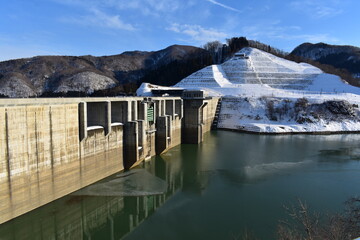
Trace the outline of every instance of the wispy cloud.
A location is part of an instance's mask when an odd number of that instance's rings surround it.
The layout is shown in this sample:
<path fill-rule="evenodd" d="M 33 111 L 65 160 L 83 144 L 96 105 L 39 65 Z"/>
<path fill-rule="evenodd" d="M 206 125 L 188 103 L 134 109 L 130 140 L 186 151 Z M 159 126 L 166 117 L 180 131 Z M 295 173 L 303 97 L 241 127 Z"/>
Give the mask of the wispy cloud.
<path fill-rule="evenodd" d="M 211 3 L 219 6 L 226 9 L 236 12 L 240 13 L 243 12 L 237 9 L 221 3 L 217 1 L 213 0 L 205 0 Z"/>
<path fill-rule="evenodd" d="M 225 38 L 229 35 L 225 33 L 212 28 L 208 28 L 208 29 L 202 27 L 198 25 L 191 25 L 185 24 L 183 25 L 175 23 L 170 26 L 167 30 L 184 35 L 188 37 L 190 37 L 190 41 L 186 40 L 189 42 L 205 43 L 209 41 L 220 40 L 224 39 Z"/>
<path fill-rule="evenodd" d="M 340 40 L 327 34 L 301 34 L 297 35 L 289 35 L 283 36 L 283 38 L 288 39 L 298 39 L 303 41 L 304 42 L 309 42 L 316 43 L 321 42 L 332 43 L 336 43 L 340 42 Z"/>
<path fill-rule="evenodd" d="M 140 13 L 147 15 L 153 15 L 159 13 L 173 12 L 186 5 L 184 2 L 177 0 L 133 0 L 129 1 L 109 0 L 51 0 L 58 3 L 63 4 L 75 6 L 79 6 L 85 8 L 100 8 L 104 9 L 109 8 L 116 10 L 136 10 Z"/>
<path fill-rule="evenodd" d="M 123 30 L 131 31 L 135 30 L 135 28 L 132 24 L 126 23 L 121 20 L 119 15 L 110 15 L 98 9 L 94 8 L 92 8 L 91 10 L 90 8 L 91 15 L 82 16 L 78 17 L 62 18 L 63 23 L 64 22 L 69 22 L 81 25 L 90 26 L 94 26 Z"/>
<path fill-rule="evenodd" d="M 325 33 L 310 34 L 306 33 L 301 33 L 302 28 L 298 26 L 284 26 L 279 22 L 275 21 L 275 22 L 262 25 L 253 25 L 244 27 L 242 30 L 247 37 L 257 39 L 262 39 L 266 38 L 271 39 L 297 40 L 304 42 L 312 42 L 316 43 L 319 42 L 336 43 L 340 40 Z"/>
<path fill-rule="evenodd" d="M 307 0 L 297 1 L 298 0 L 290 2 L 290 5 L 293 9 L 307 13 L 309 15 L 314 18 L 323 18 L 334 17 L 344 12 L 341 8 L 341 3 L 338 1 L 325 1 L 319 0 L 315 1 L 311 0 Z"/>
<path fill-rule="evenodd" d="M 272 38 L 280 38 L 280 36 L 282 36 L 286 33 L 297 31 L 302 29 L 301 28 L 300 26 L 287 26 L 281 25 L 281 21 L 276 20 L 276 21 L 269 22 L 262 24 L 249 25 L 242 28 L 243 33 L 247 36 L 251 38 L 265 37 Z"/>

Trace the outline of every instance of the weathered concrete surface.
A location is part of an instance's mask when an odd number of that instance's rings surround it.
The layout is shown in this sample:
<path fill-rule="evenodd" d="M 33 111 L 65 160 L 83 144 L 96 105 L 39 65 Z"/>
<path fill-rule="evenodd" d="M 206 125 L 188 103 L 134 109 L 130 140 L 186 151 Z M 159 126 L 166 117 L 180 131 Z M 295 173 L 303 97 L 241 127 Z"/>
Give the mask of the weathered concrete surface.
<path fill-rule="evenodd" d="M 111 175 L 124 169 L 123 162 L 123 126 L 121 125 L 111 126 L 111 132 L 106 136 L 103 128 L 96 129 L 88 131 L 88 138 L 84 140 L 80 143 L 81 174 L 82 186 L 86 186 L 107 176 Z"/>
<path fill-rule="evenodd" d="M 0 210 L 0 222 L 3 222 L 69 193 L 81 187 L 79 179 L 80 167 L 79 156 L 78 105 L 76 104 L 65 104 L 63 105 L 53 105 L 17 106 L 4 108 L 0 108 L 2 115 L 0 125 L 5 127 L 5 139 L 1 139 L 1 146 L 5 146 L 4 152 L 6 153 L 1 160 L 3 166 L 5 161 L 6 169 L 6 173 L 3 172 L 0 181 L 2 191 L 1 198 L 8 198 L 8 200 L 3 201 Z"/>
<path fill-rule="evenodd" d="M 124 156 L 126 160 L 124 162 L 124 166 L 127 170 L 137 162 L 139 161 L 138 146 L 138 139 L 139 141 L 138 134 L 138 122 L 136 121 L 128 121 L 124 127 L 125 131 L 124 132 Z"/>
<path fill-rule="evenodd" d="M 205 99 L 198 98 L 200 99 L 184 99 L 184 115 L 182 133 L 182 143 L 190 143 L 197 144 L 203 141 L 203 137 L 205 133 L 211 130 L 211 126 L 215 116 L 216 108 L 219 98 L 211 98 Z"/>
<path fill-rule="evenodd" d="M 61 197 L 123 169 L 122 142 L 122 125 L 111 127 L 111 133 L 105 136 L 104 129 L 98 130 L 92 130 L 87 132 L 88 137 L 80 143 L 79 138 L 79 103 L 66 103 L 57 105 L 42 105 L 6 106 L 0 107 L 0 158 L 0 223 L 4 222 L 42 205 Z"/>
<path fill-rule="evenodd" d="M 85 98 L 25 99 L 4 99 L 0 101 L 0 223 L 4 222 L 106 177 L 124 169 L 128 169 L 153 156 L 164 152 L 182 143 L 198 143 L 202 141 L 204 133 L 210 130 L 214 116 L 218 99 L 192 99 L 183 100 L 178 97 L 164 97 L 150 98 L 130 97 L 128 98 Z"/>
<path fill-rule="evenodd" d="M 168 124 L 170 117 L 171 116 L 160 116 L 157 118 L 157 122 L 156 141 L 156 154 L 160 154 L 166 151 L 169 147 L 169 139 L 170 141 L 169 130 L 170 126 Z"/>

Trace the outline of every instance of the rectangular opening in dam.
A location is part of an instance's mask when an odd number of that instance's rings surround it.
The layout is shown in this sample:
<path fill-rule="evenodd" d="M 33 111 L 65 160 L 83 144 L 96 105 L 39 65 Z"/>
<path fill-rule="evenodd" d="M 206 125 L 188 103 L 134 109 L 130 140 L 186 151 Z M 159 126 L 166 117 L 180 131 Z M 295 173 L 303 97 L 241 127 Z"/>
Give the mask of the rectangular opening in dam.
<path fill-rule="evenodd" d="M 133 121 L 137 120 L 137 105 L 136 103 L 138 102 L 134 101 L 131 101 L 131 114 L 130 112 L 131 116 L 131 121 Z"/>
<path fill-rule="evenodd" d="M 100 127 L 103 127 L 106 135 L 108 134 L 110 130 L 109 127 L 111 119 L 109 119 L 110 102 L 88 102 L 87 105 L 87 125 L 88 129 L 92 129 Z"/>
<path fill-rule="evenodd" d="M 124 123 L 128 122 L 128 102 L 126 101 L 113 101 L 115 102 L 111 102 L 111 122 L 114 123 L 120 123 L 124 124 Z"/>
<path fill-rule="evenodd" d="M 175 100 L 175 114 L 177 117 L 178 115 L 181 120 L 183 114 L 182 107 L 182 100 Z"/>
<path fill-rule="evenodd" d="M 145 105 L 143 101 L 137 101 L 138 116 L 138 120 L 145 120 Z"/>
<path fill-rule="evenodd" d="M 165 101 L 166 109 L 166 115 L 168 115 L 172 117 L 173 117 L 174 113 L 174 100 L 167 100 Z"/>

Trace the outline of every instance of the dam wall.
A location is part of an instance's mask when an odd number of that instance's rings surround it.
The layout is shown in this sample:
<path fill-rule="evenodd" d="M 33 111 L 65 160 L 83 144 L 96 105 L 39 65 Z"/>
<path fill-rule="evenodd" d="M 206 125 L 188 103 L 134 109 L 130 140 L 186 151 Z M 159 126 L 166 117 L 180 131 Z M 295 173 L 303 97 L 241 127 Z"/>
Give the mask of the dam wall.
<path fill-rule="evenodd" d="M 184 113 L 183 128 L 183 132 L 182 143 L 188 143 L 197 144 L 203 141 L 204 134 L 210 131 L 213 122 L 215 117 L 216 109 L 219 98 L 203 98 L 202 96 L 198 96 L 198 91 L 186 93 L 188 94 L 184 99 Z"/>
<path fill-rule="evenodd" d="M 0 186 L 0 222 L 10 219 L 23 213 L 69 193 L 77 189 L 82 186 L 80 181 L 76 181 L 79 177 L 81 169 L 79 158 L 78 123 L 78 109 L 77 104 L 65 104 L 61 105 L 33 105 L 0 107 L 1 137 L 0 142 L 1 150 Z"/>
<path fill-rule="evenodd" d="M 41 99 L 0 99 L 0 224 L 31 210 L 50 202 L 122 170 L 133 167 L 157 154 L 161 154 L 169 149 L 182 143 L 198 143 L 202 141 L 204 133 L 210 130 L 218 99 L 183 99 L 179 97 L 155 97 L 151 98 L 135 97 L 120 97 L 116 98 L 63 98 Z"/>

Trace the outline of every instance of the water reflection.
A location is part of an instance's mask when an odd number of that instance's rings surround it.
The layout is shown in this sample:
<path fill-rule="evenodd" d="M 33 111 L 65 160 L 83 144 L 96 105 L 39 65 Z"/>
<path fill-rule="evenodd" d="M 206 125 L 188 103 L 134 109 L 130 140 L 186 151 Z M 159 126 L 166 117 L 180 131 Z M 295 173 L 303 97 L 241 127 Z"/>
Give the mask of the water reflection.
<path fill-rule="evenodd" d="M 117 174 L 111 178 L 91 185 L 80 190 L 72 194 L 78 196 L 147 196 L 164 194 L 167 189 L 167 182 L 155 176 L 151 173 L 144 169 L 133 169 L 123 173 Z"/>
<path fill-rule="evenodd" d="M 168 162 L 160 157 L 145 164 L 143 169 L 137 169 L 115 175 L 72 194 L 4 224 L 0 225 L 0 240 L 41 239 L 121 239 L 130 232 L 150 215 L 159 207 L 182 186 L 182 176 L 179 168 L 175 165 L 169 166 Z M 172 154 L 176 154 L 175 150 Z"/>
<path fill-rule="evenodd" d="M 325 157 L 320 161 L 329 161 L 344 162 L 354 160 L 360 160 L 360 147 L 351 147 L 347 148 L 331 149 L 320 150 L 320 155 Z"/>
<path fill-rule="evenodd" d="M 283 217 L 283 204 L 300 197 L 318 209 L 338 209 L 347 197 L 360 192 L 360 186 L 352 183 L 360 181 L 360 150 L 358 146 L 360 135 L 335 135 L 323 136 L 303 135 L 265 136 L 220 131 L 209 134 L 202 145 L 181 145 L 145 163 L 141 168 L 118 174 L 20 217 L 0 226 L 0 240 L 37 239 L 141 239 L 146 235 L 146 239 L 231 239 L 231 235 L 237 235 L 247 228 L 255 232 L 257 236 L 263 239 L 273 239 L 277 221 Z"/>

